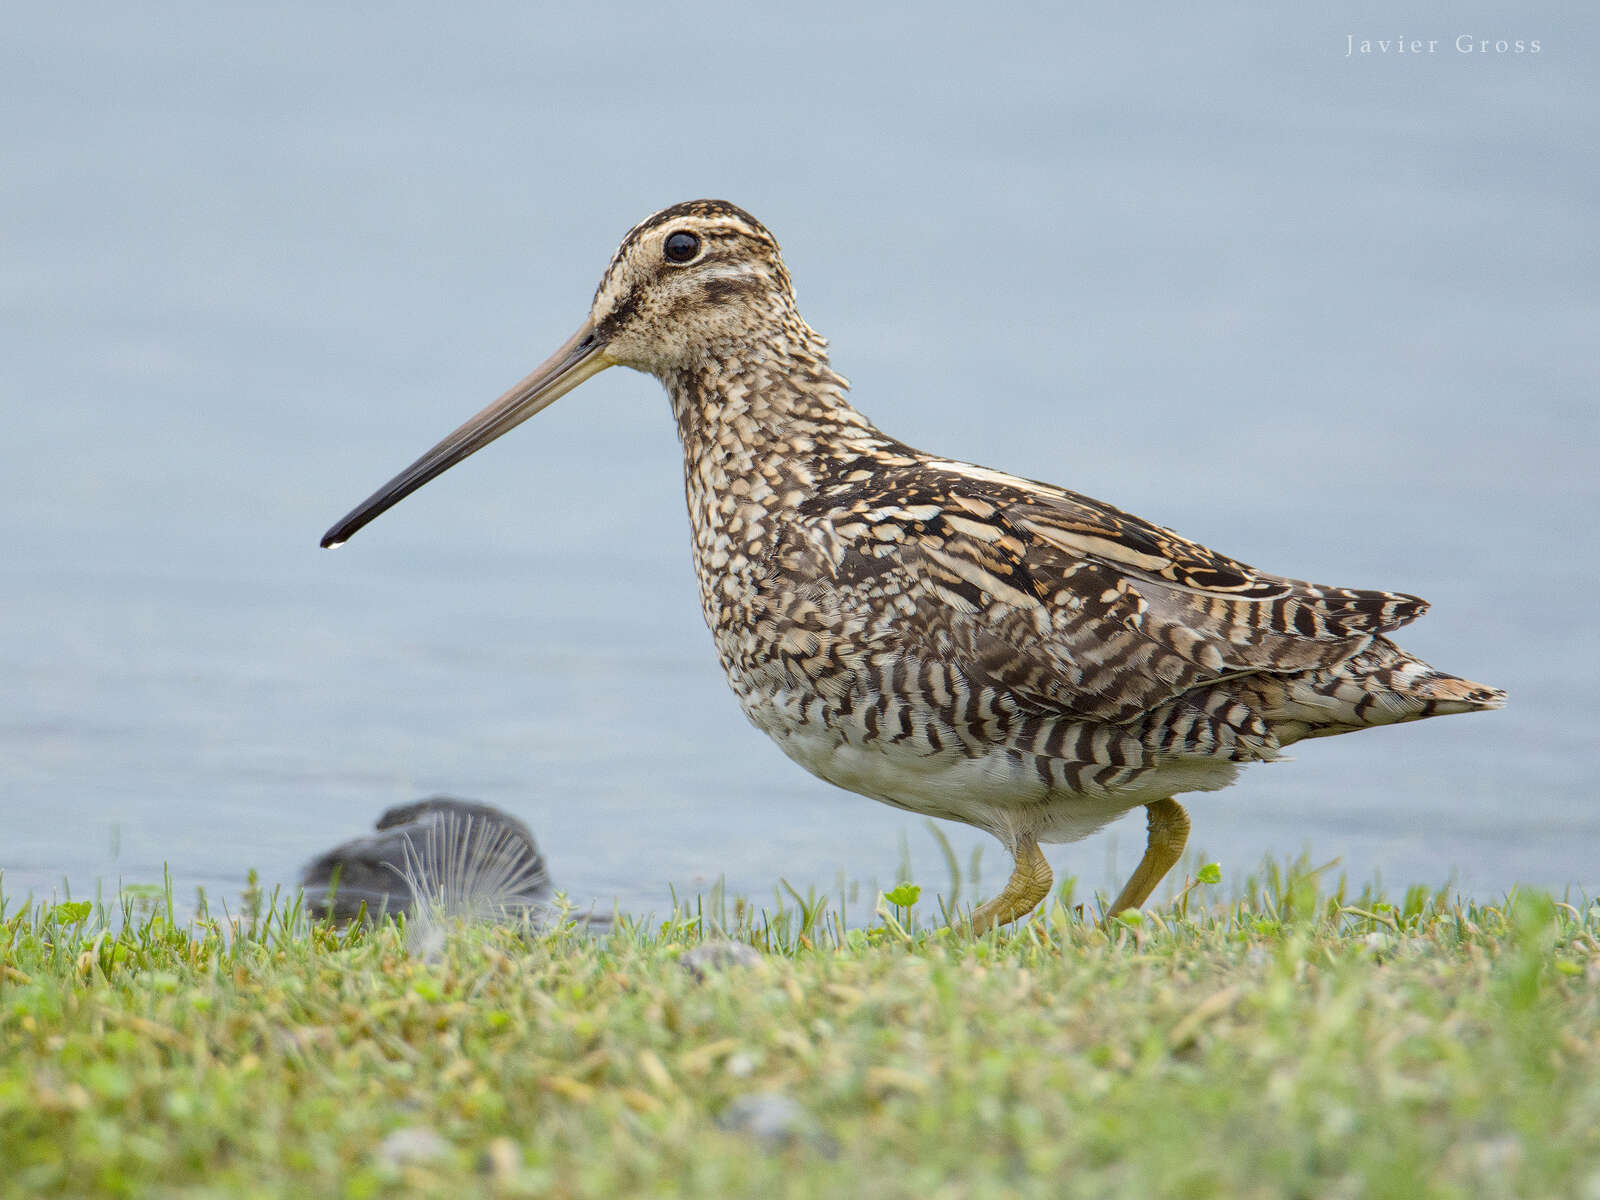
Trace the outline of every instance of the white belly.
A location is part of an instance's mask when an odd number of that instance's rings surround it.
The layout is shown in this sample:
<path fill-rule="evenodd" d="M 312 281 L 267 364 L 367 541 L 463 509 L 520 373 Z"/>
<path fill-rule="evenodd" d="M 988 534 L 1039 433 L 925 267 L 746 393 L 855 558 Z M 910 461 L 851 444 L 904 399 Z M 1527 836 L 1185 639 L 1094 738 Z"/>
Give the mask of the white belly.
<path fill-rule="evenodd" d="M 880 737 L 869 738 L 849 721 L 809 720 L 781 694 L 744 705 L 748 716 L 793 760 L 818 777 L 843 788 L 912 812 L 968 824 L 987 830 L 1011 847 L 1019 834 L 1030 833 L 1042 842 L 1071 842 L 1085 838 L 1128 810 L 1187 791 L 1217 789 L 1234 781 L 1239 765 L 1224 761 L 1184 759 L 1142 773 L 1126 785 L 1109 790 L 1073 791 L 1047 785 L 1029 756 L 1010 753 L 1001 746 L 978 758 L 951 747 L 932 753 L 915 741 L 894 742 Z"/>

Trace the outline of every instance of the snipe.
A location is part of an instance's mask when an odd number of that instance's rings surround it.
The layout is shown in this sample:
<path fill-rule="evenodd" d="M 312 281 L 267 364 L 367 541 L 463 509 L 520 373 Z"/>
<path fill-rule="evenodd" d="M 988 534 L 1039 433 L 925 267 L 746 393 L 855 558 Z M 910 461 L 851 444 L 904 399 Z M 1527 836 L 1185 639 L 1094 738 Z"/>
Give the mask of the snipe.
<path fill-rule="evenodd" d="M 723 666 L 747 716 L 805 768 L 836 785 L 909 810 L 968 823 L 990 831 L 1012 851 L 1016 869 L 1002 892 L 971 915 L 977 932 L 1025 915 L 1048 893 L 1051 876 L 1038 842 L 1079 840 L 1135 805 L 1149 810 L 1148 849 L 1110 911 L 1141 905 L 1181 854 L 1190 822 L 1174 794 L 1225 787 L 1245 763 L 1274 759 L 1295 740 L 1503 704 L 1503 692 L 1435 671 L 1384 636 L 1426 610 L 1420 598 L 1396 593 L 1319 586 L 1264 573 L 1105 504 L 1055 486 L 920 452 L 881 433 L 845 399 L 846 381 L 831 369 L 824 340 L 801 319 L 776 241 L 760 223 L 732 204 L 701 199 L 656 212 L 628 233 L 601 280 L 587 320 L 549 360 L 388 483 L 330 530 L 321 544 L 336 546 L 395 503 L 606 367 L 620 364 L 653 374 L 667 387 L 682 444 L 699 595 Z"/>

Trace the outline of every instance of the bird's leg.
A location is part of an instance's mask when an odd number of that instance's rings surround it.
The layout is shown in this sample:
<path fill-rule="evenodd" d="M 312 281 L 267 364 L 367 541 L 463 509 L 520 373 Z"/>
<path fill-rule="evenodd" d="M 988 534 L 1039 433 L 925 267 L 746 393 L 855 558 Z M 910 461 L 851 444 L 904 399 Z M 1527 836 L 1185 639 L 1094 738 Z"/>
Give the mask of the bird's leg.
<path fill-rule="evenodd" d="M 1107 917 L 1142 906 L 1158 884 L 1182 855 L 1190 828 L 1190 820 L 1184 808 L 1170 797 L 1147 805 L 1148 821 L 1148 837 L 1146 850 L 1132 876 L 1106 912 Z"/>
<path fill-rule="evenodd" d="M 980 935 L 995 927 L 1014 921 L 1030 913 L 1049 892 L 1052 882 L 1052 872 L 1033 834 L 1023 834 L 1018 839 L 1014 853 L 1015 863 L 1013 872 L 1001 893 L 973 911 L 971 921 L 973 935 Z"/>

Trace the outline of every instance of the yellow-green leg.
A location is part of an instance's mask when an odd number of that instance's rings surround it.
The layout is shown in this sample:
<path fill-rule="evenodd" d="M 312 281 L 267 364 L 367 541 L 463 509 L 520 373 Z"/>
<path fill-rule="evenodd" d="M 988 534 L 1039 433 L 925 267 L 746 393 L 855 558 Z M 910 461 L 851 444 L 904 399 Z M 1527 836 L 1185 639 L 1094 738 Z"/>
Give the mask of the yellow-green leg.
<path fill-rule="evenodd" d="M 1180 858 L 1185 847 L 1190 827 L 1190 820 L 1184 808 L 1169 797 L 1147 805 L 1148 827 L 1147 849 L 1132 876 L 1107 911 L 1107 917 L 1143 905 L 1155 888 Z"/>
<path fill-rule="evenodd" d="M 1048 895 L 1052 882 L 1052 872 L 1033 835 L 1025 834 L 1019 838 L 1014 852 L 1015 866 L 1012 874 L 1001 893 L 974 910 L 971 921 L 973 935 L 980 935 L 995 927 L 1012 922 L 1030 913 Z"/>

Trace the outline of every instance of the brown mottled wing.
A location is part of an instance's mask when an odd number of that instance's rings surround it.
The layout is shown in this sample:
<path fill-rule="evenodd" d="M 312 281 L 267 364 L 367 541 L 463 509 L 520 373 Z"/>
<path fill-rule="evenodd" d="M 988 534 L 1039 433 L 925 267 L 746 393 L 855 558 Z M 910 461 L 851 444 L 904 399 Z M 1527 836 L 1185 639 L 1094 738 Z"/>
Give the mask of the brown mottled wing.
<path fill-rule="evenodd" d="M 820 493 L 778 549 L 788 578 L 806 577 L 815 603 L 835 611 L 867 648 L 954 663 L 976 687 L 991 687 L 1023 709 L 1123 723 L 1188 690 L 1230 675 L 1292 672 L 1332 665 L 1362 650 L 1374 636 L 1402 625 L 1426 609 L 1422 600 L 1393 593 L 1322 587 L 1263 573 L 1114 508 L 1061 489 L 988 472 L 952 470 L 927 461 L 880 474 L 846 492 Z"/>

